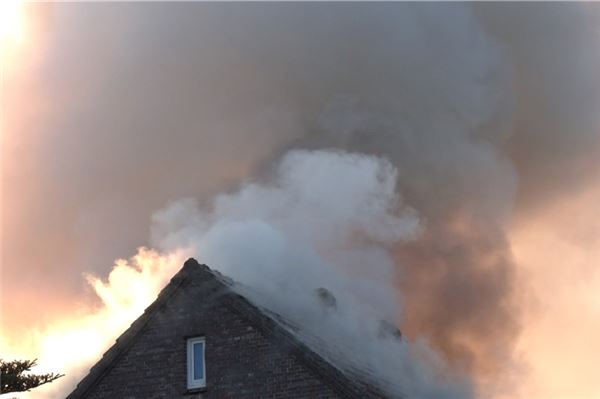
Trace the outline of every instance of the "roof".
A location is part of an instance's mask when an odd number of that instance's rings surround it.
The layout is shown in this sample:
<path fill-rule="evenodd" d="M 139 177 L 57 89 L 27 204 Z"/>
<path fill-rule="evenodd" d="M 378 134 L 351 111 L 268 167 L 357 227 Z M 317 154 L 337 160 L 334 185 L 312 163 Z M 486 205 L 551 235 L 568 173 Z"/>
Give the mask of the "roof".
<path fill-rule="evenodd" d="M 374 388 L 363 382 L 356 381 L 354 377 L 346 374 L 322 357 L 293 335 L 289 328 L 284 327 L 284 319 L 278 315 L 259 308 L 233 290 L 231 280 L 212 270 L 208 266 L 198 263 L 195 259 L 189 258 L 180 270 L 161 291 L 157 298 L 131 326 L 117 339 L 115 343 L 90 370 L 89 374 L 81 380 L 73 392 L 66 399 L 73 399 L 84 398 L 87 393 L 106 375 L 119 359 L 133 344 L 138 336 L 142 334 L 145 327 L 178 291 L 184 289 L 187 284 L 197 279 L 206 280 L 211 280 L 222 289 L 223 293 L 220 297 L 222 303 L 241 316 L 262 333 L 269 340 L 280 347 L 284 347 L 298 360 L 322 379 L 327 384 L 344 398 L 365 398 L 382 396 Z"/>

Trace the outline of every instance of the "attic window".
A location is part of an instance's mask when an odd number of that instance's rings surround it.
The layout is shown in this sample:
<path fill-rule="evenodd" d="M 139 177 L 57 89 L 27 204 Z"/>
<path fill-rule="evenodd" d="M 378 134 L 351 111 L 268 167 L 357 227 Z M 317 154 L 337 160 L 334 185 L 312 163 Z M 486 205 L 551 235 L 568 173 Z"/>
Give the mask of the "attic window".
<path fill-rule="evenodd" d="M 205 351 L 205 337 L 196 337 L 187 339 L 187 389 L 195 389 L 204 388 L 206 385 Z"/>

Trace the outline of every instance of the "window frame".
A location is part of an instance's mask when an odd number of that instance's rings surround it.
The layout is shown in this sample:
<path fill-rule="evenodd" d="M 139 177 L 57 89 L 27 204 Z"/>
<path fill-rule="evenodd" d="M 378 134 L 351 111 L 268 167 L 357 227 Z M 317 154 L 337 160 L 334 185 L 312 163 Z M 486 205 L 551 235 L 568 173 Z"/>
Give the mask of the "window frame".
<path fill-rule="evenodd" d="M 206 340 L 204 336 L 196 336 L 187 339 L 187 390 L 194 390 L 201 389 L 206 387 L 206 364 L 205 360 L 206 346 Z M 202 343 L 203 347 L 202 354 L 202 359 L 201 359 L 203 367 L 203 374 L 202 378 L 198 379 L 194 378 L 194 370 L 197 359 L 195 358 L 194 349 L 194 345 L 198 343 Z"/>

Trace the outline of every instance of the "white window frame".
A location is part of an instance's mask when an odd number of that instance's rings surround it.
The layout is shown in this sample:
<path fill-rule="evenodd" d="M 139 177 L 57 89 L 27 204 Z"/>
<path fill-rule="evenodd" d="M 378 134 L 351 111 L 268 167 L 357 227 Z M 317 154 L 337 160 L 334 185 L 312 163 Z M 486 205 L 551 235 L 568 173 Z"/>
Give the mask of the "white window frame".
<path fill-rule="evenodd" d="M 193 389 L 197 389 L 206 387 L 206 365 L 205 360 L 206 344 L 205 337 L 196 337 L 187 339 L 187 387 L 189 390 Z M 203 363 L 203 374 L 202 378 L 198 379 L 194 379 L 194 370 L 195 362 L 199 360 Z M 194 344 L 201 343 L 203 344 L 202 359 L 195 359 L 194 352 Z"/>

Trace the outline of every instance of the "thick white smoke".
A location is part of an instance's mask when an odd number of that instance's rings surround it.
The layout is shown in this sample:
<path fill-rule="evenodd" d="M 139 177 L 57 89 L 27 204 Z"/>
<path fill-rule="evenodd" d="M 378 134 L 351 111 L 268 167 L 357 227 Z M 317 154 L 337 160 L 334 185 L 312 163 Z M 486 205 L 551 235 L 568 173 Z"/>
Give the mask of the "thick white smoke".
<path fill-rule="evenodd" d="M 290 295 L 291 299 L 312 296 L 312 290 L 324 286 L 334 291 L 351 289 L 359 298 L 360 307 L 374 308 L 383 317 L 393 319 L 399 316 L 398 296 L 393 287 L 394 269 L 388 250 L 392 244 L 414 237 L 418 230 L 418 220 L 411 208 L 405 208 L 396 192 L 396 170 L 386 161 L 363 155 L 318 151 L 313 152 L 297 151 L 286 154 L 279 166 L 275 180 L 267 185 L 249 184 L 234 194 L 218 196 L 211 211 L 203 212 L 190 201 L 177 202 L 155 216 L 154 241 L 161 250 L 169 252 L 179 248 L 194 248 L 199 260 L 268 295 Z"/>
<path fill-rule="evenodd" d="M 176 202 L 154 216 L 153 238 L 156 245 L 167 252 L 183 249 L 243 285 L 239 289 L 258 304 L 278 313 L 299 325 L 301 338 L 315 335 L 345 354 L 341 358 L 373 372 L 377 379 L 388 380 L 392 394 L 414 398 L 467 398 L 470 391 L 469 385 L 449 372 L 444 362 L 433 355 L 423 342 L 414 343 L 381 337 L 381 320 L 399 322 L 401 318 L 400 298 L 394 284 L 396 276 L 390 248 L 399 242 L 415 239 L 420 232 L 419 220 L 414 210 L 404 205 L 396 189 L 397 171 L 387 160 L 367 155 L 328 151 L 291 151 L 284 156 L 269 182 L 247 184 L 234 193 L 218 196 L 209 210 L 201 210 L 193 199 Z M 336 299 L 335 311 L 326 312 L 316 293 L 318 288 L 326 288 Z M 350 365 L 334 358 L 334 363 L 342 367 Z M 318 344 L 315 349 L 324 351 Z"/>

